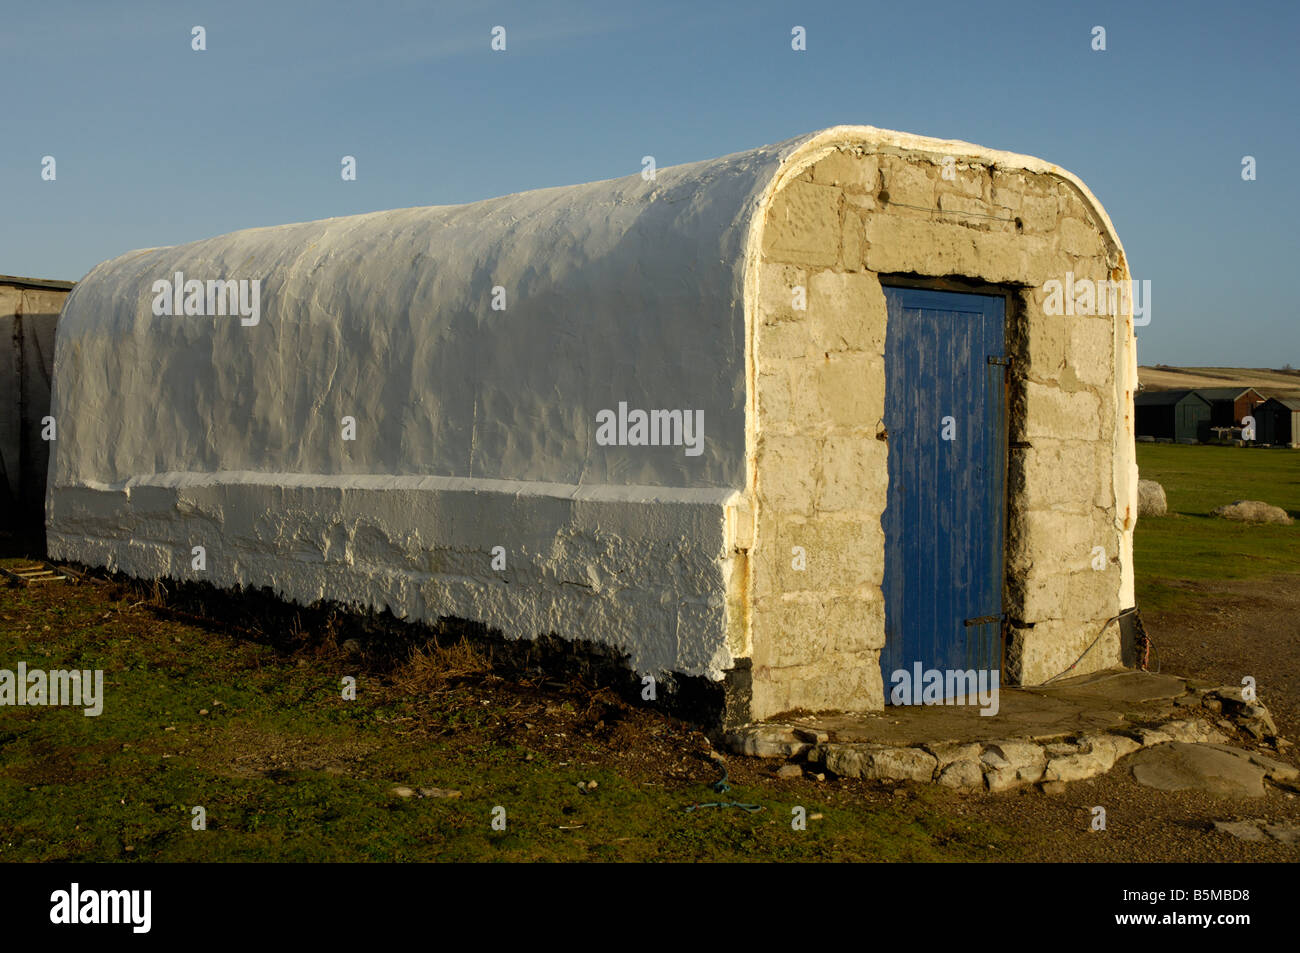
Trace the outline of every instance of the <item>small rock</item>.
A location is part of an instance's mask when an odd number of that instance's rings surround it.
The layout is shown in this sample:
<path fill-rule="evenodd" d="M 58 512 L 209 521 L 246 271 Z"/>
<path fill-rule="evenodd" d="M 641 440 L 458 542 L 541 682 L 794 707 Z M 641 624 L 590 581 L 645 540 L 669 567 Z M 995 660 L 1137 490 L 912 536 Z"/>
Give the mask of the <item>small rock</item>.
<path fill-rule="evenodd" d="M 1266 707 L 1258 703 L 1247 705 L 1238 717 L 1241 727 L 1253 736 L 1262 739 L 1277 736 L 1277 728 Z"/>
<path fill-rule="evenodd" d="M 1167 498 L 1163 486 L 1155 481 L 1138 479 L 1138 501 L 1139 517 L 1146 516 L 1165 516 L 1167 512 Z"/>
<path fill-rule="evenodd" d="M 1255 842 L 1261 842 L 1268 841 L 1268 837 L 1255 821 L 1215 821 L 1214 826 L 1216 830 L 1229 834 L 1239 839 Z"/>
<path fill-rule="evenodd" d="M 1217 743 L 1222 743 L 1227 740 L 1225 736 L 1211 725 L 1202 719 L 1193 718 L 1166 723 L 1161 729 L 1166 734 L 1175 742 L 1191 744 L 1210 742 Z"/>
<path fill-rule="evenodd" d="M 1145 786 L 1165 791 L 1197 790 L 1219 797 L 1264 797 L 1266 793 L 1263 783 L 1268 771 L 1251 761 L 1249 752 L 1224 745 L 1175 743 L 1144 749 L 1132 758 L 1132 772 L 1134 779 Z"/>
<path fill-rule="evenodd" d="M 986 752 L 981 756 L 980 760 L 991 769 L 995 770 L 999 770 L 1012 767 L 1011 763 L 995 751 L 991 750 Z"/>
<path fill-rule="evenodd" d="M 1035 744 L 1021 741 L 997 741 L 988 745 L 986 752 L 995 752 L 1001 755 L 1009 765 L 1017 769 L 1024 768 L 1042 767 L 1046 760 L 1043 748 Z"/>
<path fill-rule="evenodd" d="M 795 735 L 803 740 L 814 744 L 829 741 L 829 734 L 827 731 L 798 726 L 793 729 Z"/>
<path fill-rule="evenodd" d="M 433 787 L 431 788 L 420 788 L 419 793 L 421 797 L 428 798 L 455 799 L 461 798 L 462 794 L 459 790 L 445 789 Z"/>
<path fill-rule="evenodd" d="M 1172 736 L 1160 730 L 1147 728 L 1140 728 L 1136 730 L 1137 739 L 1144 748 L 1173 741 Z"/>
<path fill-rule="evenodd" d="M 1285 510 L 1262 501 L 1248 500 L 1239 500 L 1231 504 L 1219 507 L 1210 512 L 1212 516 L 1235 521 L 1254 523 L 1265 523 L 1289 525 L 1293 522 Z"/>
<path fill-rule="evenodd" d="M 965 761 L 975 761 L 980 758 L 982 747 L 977 743 L 940 742 L 925 745 L 926 750 L 935 756 L 937 760 L 937 767 L 941 770 L 954 762 Z"/>
<path fill-rule="evenodd" d="M 1031 764 L 1018 767 L 1014 766 L 1009 766 L 986 772 L 985 781 L 989 791 L 993 793 L 998 793 L 1024 787 L 1040 780 L 1044 775 L 1044 766 Z"/>
<path fill-rule="evenodd" d="M 1142 747 L 1138 741 L 1122 735 L 1102 734 L 1084 734 L 1080 739 L 1081 744 L 1086 746 L 1088 751 L 1095 754 L 1103 754 L 1111 759 L 1112 764 Z"/>
<path fill-rule="evenodd" d="M 205 716 L 209 714 L 209 709 L 200 709 L 198 713 L 201 716 Z"/>
<path fill-rule="evenodd" d="M 815 812 L 809 815 L 808 818 L 810 820 L 819 820 L 823 819 L 823 814 Z"/>
<path fill-rule="evenodd" d="M 1077 781 L 1087 779 L 1109 771 L 1114 764 L 1114 752 L 1105 748 L 1100 750 L 1054 758 L 1048 764 L 1043 776 L 1047 781 Z"/>
<path fill-rule="evenodd" d="M 777 777 L 783 779 L 797 779 L 803 776 L 802 768 L 796 764 L 787 764 L 781 766 L 777 772 Z"/>
<path fill-rule="evenodd" d="M 865 760 L 865 769 L 862 776 L 871 779 L 894 780 L 931 781 L 938 760 L 932 755 L 922 750 L 913 748 L 896 748 L 886 747 L 870 751 Z"/>
<path fill-rule="evenodd" d="M 362 649 L 360 642 L 355 639 L 348 639 L 342 643 L 341 647 L 344 652 L 350 655 L 359 655 Z"/>
<path fill-rule="evenodd" d="M 965 791 L 972 791 L 982 789 L 985 783 L 984 776 L 980 763 L 974 760 L 967 759 L 953 762 L 944 767 L 938 777 L 938 783 L 943 786 Z"/>
<path fill-rule="evenodd" d="M 1061 781 L 1046 781 L 1041 783 L 1040 788 L 1044 794 L 1051 796 L 1060 796 L 1066 793 L 1067 787 L 1065 783 Z"/>
<path fill-rule="evenodd" d="M 403 798 L 409 798 L 415 796 L 416 791 L 408 786 L 399 785 L 392 788 L 392 793 L 397 796 Z"/>
<path fill-rule="evenodd" d="M 1277 825 L 1265 824 L 1264 829 L 1272 839 L 1285 844 L 1295 844 L 1300 843 L 1300 828 Z"/>
<path fill-rule="evenodd" d="M 813 746 L 809 743 L 800 739 L 790 727 L 777 725 L 760 724 L 745 727 L 726 736 L 727 746 L 736 753 L 763 758 L 779 758 L 786 759 L 802 754 Z"/>

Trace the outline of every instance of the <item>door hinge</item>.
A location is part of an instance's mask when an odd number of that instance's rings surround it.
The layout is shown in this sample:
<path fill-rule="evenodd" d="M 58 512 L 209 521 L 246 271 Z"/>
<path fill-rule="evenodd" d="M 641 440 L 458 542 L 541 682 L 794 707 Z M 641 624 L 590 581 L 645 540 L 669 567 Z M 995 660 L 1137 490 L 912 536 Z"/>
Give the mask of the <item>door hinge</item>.
<path fill-rule="evenodd" d="M 966 619 L 964 623 L 965 627 L 970 627 L 987 624 L 1001 622 L 1003 618 L 1003 614 L 998 614 Z"/>
<path fill-rule="evenodd" d="M 1006 366 L 1012 366 L 1012 358 L 1008 357 L 989 356 L 987 359 L 987 363 L 991 365 Z"/>

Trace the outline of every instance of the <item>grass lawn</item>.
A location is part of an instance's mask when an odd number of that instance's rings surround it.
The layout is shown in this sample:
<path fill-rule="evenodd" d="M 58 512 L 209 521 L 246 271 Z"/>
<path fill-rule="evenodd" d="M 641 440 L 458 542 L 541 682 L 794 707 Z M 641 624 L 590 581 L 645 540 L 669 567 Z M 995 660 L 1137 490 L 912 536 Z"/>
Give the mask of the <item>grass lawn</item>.
<path fill-rule="evenodd" d="M 902 805 L 880 790 L 846 794 L 840 782 L 755 783 L 738 780 L 725 796 L 710 788 L 718 773 L 699 733 L 652 710 L 627 705 L 576 683 L 548 687 L 496 678 L 470 651 L 432 648 L 388 672 L 373 672 L 333 645 L 327 633 L 299 632 L 297 649 L 288 651 L 160 614 L 144 587 L 102 583 L 22 589 L 0 587 L 0 667 L 104 669 L 106 699 L 98 718 L 67 708 L 0 708 L 0 861 L 278 860 L 289 861 L 568 860 L 961 860 L 1010 854 L 1016 832 L 927 809 L 927 791 Z M 460 791 L 460 797 L 400 797 L 397 786 Z M 712 807 L 685 810 L 694 803 L 715 801 L 757 803 L 761 812 Z M 818 817 L 798 831 L 790 824 L 795 805 Z M 342 699 L 341 678 L 358 675 L 357 700 Z M 206 811 L 207 830 L 191 829 L 195 806 Z M 490 826 L 496 807 L 505 807 L 505 831 Z"/>
<path fill-rule="evenodd" d="M 1285 509 L 1293 518 L 1300 517 L 1300 451 L 1142 443 L 1136 446 L 1140 477 L 1161 483 L 1167 494 L 1169 513 L 1164 517 L 1142 517 L 1135 532 L 1135 565 L 1138 606 L 1154 610 L 1166 610 L 1187 599 L 1187 593 L 1167 585 L 1172 580 L 1242 579 L 1300 573 L 1300 522 L 1290 526 L 1235 523 L 1208 515 L 1214 508 L 1242 499 L 1261 500 Z"/>

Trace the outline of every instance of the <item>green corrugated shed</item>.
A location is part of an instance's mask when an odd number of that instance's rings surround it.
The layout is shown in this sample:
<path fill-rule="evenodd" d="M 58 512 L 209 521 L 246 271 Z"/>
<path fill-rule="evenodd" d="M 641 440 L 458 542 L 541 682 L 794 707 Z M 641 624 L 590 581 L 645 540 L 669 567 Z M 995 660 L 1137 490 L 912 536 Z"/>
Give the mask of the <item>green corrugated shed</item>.
<path fill-rule="evenodd" d="M 1193 390 L 1146 391 L 1135 397 L 1136 435 L 1170 439 L 1177 441 L 1197 441 L 1202 439 L 1201 428 L 1203 424 L 1208 426 L 1211 416 L 1211 404 Z"/>

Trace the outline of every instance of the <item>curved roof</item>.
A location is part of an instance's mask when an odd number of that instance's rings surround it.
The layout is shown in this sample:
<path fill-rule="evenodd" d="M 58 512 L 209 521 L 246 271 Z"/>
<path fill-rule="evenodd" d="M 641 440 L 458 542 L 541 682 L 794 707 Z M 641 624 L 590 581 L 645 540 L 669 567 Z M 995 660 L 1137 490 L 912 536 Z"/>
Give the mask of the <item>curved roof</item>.
<path fill-rule="evenodd" d="M 131 252 L 97 266 L 71 291 L 59 325 L 53 412 L 61 425 L 52 484 L 119 485 L 145 475 L 203 473 L 381 474 L 649 487 L 738 488 L 745 486 L 746 304 L 753 301 L 764 209 L 783 184 L 839 145 L 949 155 L 999 166 L 1061 175 L 1078 189 L 1120 248 L 1105 212 L 1077 178 L 1038 159 L 862 126 L 840 127 L 708 161 L 660 169 L 652 182 L 637 174 L 601 182 L 526 192 L 460 206 L 413 208 L 243 231 L 182 245 Z M 187 279 L 260 279 L 260 321 L 245 327 L 237 317 L 153 316 L 152 285 L 179 272 Z M 596 414 L 626 408 L 703 411 L 704 451 L 597 445 Z M 344 416 L 356 418 L 355 441 L 339 439 Z M 496 286 L 505 289 L 505 310 L 491 307 Z"/>

